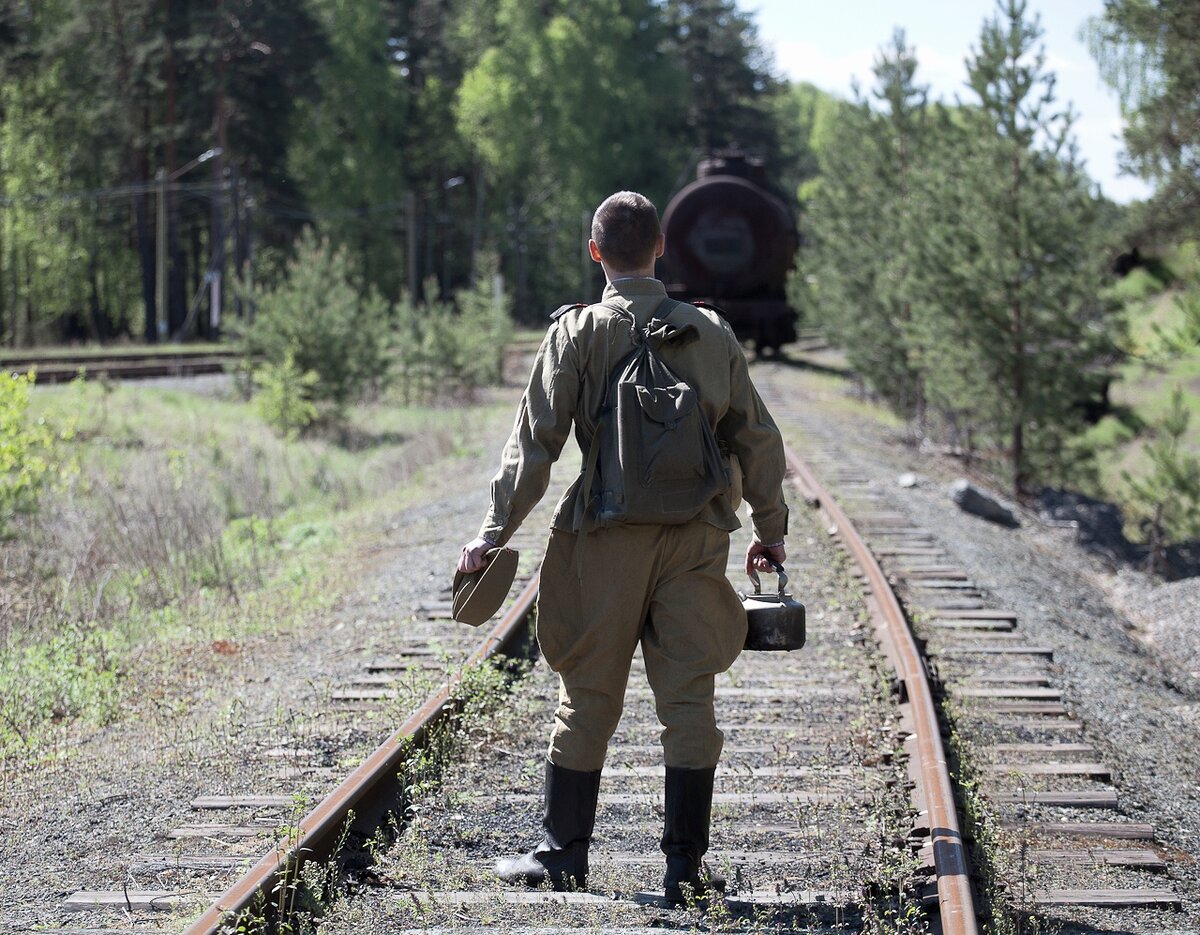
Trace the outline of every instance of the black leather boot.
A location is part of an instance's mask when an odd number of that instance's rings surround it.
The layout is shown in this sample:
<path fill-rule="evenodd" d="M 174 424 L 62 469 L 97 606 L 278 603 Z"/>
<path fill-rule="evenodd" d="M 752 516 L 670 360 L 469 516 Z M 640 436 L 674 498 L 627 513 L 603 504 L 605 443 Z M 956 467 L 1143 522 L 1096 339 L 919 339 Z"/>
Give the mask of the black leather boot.
<path fill-rule="evenodd" d="M 537 887 L 548 881 L 557 892 L 570 888 L 581 889 L 585 887 L 588 870 L 588 849 L 594 825 L 601 771 L 576 771 L 547 762 L 545 772 L 545 811 L 543 821 L 544 841 L 531 852 L 522 856 L 498 861 L 495 870 L 500 879 L 508 883 Z"/>
<path fill-rule="evenodd" d="M 725 879 L 709 874 L 702 859 L 708 848 L 715 768 L 691 769 L 666 767 L 664 832 L 661 845 L 666 858 L 664 889 L 668 904 L 674 906 L 684 905 L 689 900 L 702 902 L 711 895 L 724 893 Z"/>

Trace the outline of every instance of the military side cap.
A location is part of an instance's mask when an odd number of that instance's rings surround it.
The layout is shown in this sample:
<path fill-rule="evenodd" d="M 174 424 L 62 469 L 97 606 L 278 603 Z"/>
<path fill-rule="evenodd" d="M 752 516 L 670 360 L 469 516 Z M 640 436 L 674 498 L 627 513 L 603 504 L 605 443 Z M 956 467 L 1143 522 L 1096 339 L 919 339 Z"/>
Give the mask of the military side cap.
<path fill-rule="evenodd" d="M 510 591 L 517 570 L 518 552 L 506 547 L 489 550 L 486 555 L 487 563 L 483 569 L 472 573 L 456 572 L 453 585 L 452 617 L 457 621 L 477 627 L 488 621 L 497 611 Z"/>

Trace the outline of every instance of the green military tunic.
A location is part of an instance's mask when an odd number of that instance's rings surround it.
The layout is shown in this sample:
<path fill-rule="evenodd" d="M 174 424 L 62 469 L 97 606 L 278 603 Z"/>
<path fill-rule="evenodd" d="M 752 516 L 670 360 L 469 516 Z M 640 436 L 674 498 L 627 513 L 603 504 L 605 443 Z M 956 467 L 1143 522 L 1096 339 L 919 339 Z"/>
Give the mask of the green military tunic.
<path fill-rule="evenodd" d="M 645 525 L 598 528 L 581 533 L 574 526 L 583 479 L 577 478 L 558 505 L 542 569 L 538 611 L 538 640 L 549 666 L 560 675 L 560 701 L 548 756 L 557 765 L 576 770 L 598 770 L 620 715 L 633 652 L 640 641 L 660 721 L 667 766 L 702 769 L 717 764 L 723 740 L 712 711 L 715 675 L 731 666 L 744 644 L 746 620 L 736 593 L 725 576 L 730 532 L 741 526 L 728 493 L 715 497 L 692 522 L 676 526 Z M 596 428 L 611 370 L 635 348 L 629 322 L 603 303 L 565 313 L 553 324 L 542 342 L 492 489 L 492 504 L 479 535 L 498 544 L 505 544 L 546 491 L 551 469 L 573 428 L 581 450 L 586 452 Z M 701 338 L 679 347 L 664 346 L 660 356 L 697 391 L 701 407 L 721 444 L 739 461 L 756 540 L 767 545 L 784 540 L 788 513 L 782 492 L 785 462 L 780 434 L 751 383 L 742 348 L 727 324 L 717 315 L 685 304 L 669 318 L 676 326 L 696 325 Z M 608 284 L 602 302 L 624 308 L 643 326 L 667 296 L 662 282 L 638 277 Z"/>

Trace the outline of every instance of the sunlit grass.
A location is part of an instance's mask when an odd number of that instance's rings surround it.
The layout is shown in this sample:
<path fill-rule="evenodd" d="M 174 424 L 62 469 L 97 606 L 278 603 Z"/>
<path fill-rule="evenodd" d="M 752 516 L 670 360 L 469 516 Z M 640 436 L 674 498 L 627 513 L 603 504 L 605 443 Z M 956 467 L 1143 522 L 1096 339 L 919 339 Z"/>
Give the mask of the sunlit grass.
<path fill-rule="evenodd" d="M 342 423 L 326 426 L 292 443 L 277 436 L 260 420 L 254 407 L 233 394 L 215 395 L 132 384 L 78 384 L 37 390 L 32 415 L 52 423 L 71 421 L 76 437 L 59 452 L 63 462 L 75 465 L 63 482 L 44 492 L 37 514 L 24 520 L 17 537 L 0 545 L 0 699 L 0 761 L 36 755 L 43 738 L 60 723 L 112 723 L 135 708 L 140 669 L 193 647 L 278 633 L 298 625 L 353 585 L 350 556 L 378 535 L 378 517 L 420 497 L 422 473 L 447 460 L 477 453 L 485 424 L 510 417 L 511 403 L 451 408 L 404 406 L 387 401 L 353 409 Z"/>

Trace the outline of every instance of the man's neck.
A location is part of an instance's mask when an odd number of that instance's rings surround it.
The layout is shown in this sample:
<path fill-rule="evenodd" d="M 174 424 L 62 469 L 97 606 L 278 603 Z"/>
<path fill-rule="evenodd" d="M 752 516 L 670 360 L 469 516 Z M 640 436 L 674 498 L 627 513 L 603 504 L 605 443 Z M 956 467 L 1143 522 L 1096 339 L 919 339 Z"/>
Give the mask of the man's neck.
<path fill-rule="evenodd" d="M 653 268 L 647 270 L 631 271 L 610 271 L 606 270 L 607 279 L 610 284 L 622 280 L 647 278 L 651 279 L 655 278 Z"/>

